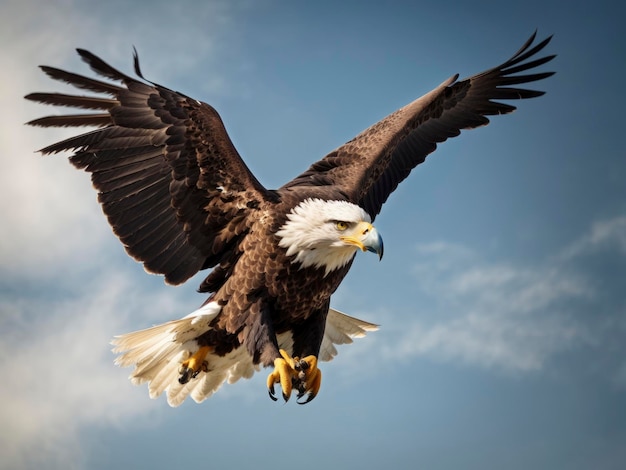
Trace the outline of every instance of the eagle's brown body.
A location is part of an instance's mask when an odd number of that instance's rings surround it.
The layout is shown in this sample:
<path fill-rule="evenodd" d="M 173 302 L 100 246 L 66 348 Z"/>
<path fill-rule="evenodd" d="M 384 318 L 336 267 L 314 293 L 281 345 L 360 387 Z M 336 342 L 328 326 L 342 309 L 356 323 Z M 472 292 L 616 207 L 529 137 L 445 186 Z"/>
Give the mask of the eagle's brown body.
<path fill-rule="evenodd" d="M 276 357 L 277 350 L 273 338 L 282 333 L 290 332 L 293 337 L 293 355 L 301 357 L 318 353 L 323 335 L 331 297 L 349 270 L 351 262 L 325 276 L 319 276 L 319 268 L 308 267 L 304 268 L 289 262 L 284 248 L 279 246 L 276 233 L 285 222 L 286 214 L 299 203 L 313 196 L 320 191 L 300 190 L 283 190 L 270 211 L 261 205 L 249 231 L 258 236 L 243 238 L 227 261 L 214 269 L 200 287 L 200 291 L 213 293 L 207 301 L 223 305 L 221 313 L 212 324 L 213 329 L 198 338 L 199 345 L 215 346 L 217 354 L 225 354 L 245 343 L 254 363 L 269 367 Z"/>

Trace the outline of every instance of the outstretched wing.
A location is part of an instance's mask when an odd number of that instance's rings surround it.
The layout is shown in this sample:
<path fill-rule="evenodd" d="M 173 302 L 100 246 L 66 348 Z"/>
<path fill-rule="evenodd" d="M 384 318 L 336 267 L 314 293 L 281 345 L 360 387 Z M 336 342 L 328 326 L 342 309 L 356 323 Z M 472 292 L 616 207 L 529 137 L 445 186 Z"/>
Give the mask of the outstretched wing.
<path fill-rule="evenodd" d="M 54 144 L 40 150 L 44 154 L 73 151 L 70 161 L 77 167 L 90 173 L 104 211 L 115 233 L 124 244 L 128 253 L 143 264 L 148 272 L 164 274 L 167 283 L 180 284 L 202 269 L 212 267 L 232 254 L 238 238 L 246 233 L 251 219 L 263 201 L 274 197 L 254 177 L 236 151 L 216 110 L 210 106 L 156 84 L 128 77 L 87 51 L 78 49 L 79 56 L 99 75 L 120 82 L 122 86 L 89 78 L 46 66 L 40 68 L 52 78 L 105 96 L 88 97 L 55 93 L 32 93 L 25 98 L 47 104 L 80 108 L 97 112 L 45 117 L 27 123 L 36 126 L 60 126 L 65 127 L 96 126 L 101 128 Z M 143 78 L 135 53 L 135 68 L 139 78 Z"/>
<path fill-rule="evenodd" d="M 363 208 L 374 218 L 380 211 L 383 204 L 401 181 L 405 179 L 413 168 L 425 161 L 426 157 L 436 149 L 437 144 L 460 134 L 461 129 L 470 129 L 485 125 L 489 122 L 487 116 L 511 113 L 516 107 L 493 100 L 523 99 L 541 96 L 543 92 L 515 87 L 521 84 L 537 81 L 551 76 L 554 72 L 523 74 L 519 73 L 541 66 L 553 59 L 552 55 L 530 60 L 549 43 L 551 36 L 533 46 L 536 34 L 533 34 L 517 53 L 509 60 L 498 66 L 464 80 L 457 81 L 458 75 L 447 80 L 432 91 L 388 116 L 311 166 L 307 171 L 288 183 L 283 187 L 331 185 Z"/>

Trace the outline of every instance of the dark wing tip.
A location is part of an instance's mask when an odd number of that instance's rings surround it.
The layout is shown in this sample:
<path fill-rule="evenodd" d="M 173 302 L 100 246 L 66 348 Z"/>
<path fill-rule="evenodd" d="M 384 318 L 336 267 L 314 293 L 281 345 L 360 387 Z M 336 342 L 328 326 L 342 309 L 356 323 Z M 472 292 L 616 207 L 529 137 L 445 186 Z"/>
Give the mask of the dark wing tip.
<path fill-rule="evenodd" d="M 90 65 L 94 62 L 100 60 L 99 58 L 89 51 L 85 49 L 80 48 L 76 48 L 76 51 L 83 61 Z"/>
<path fill-rule="evenodd" d="M 140 68 L 140 66 L 138 54 L 137 50 L 135 46 L 133 46 L 133 61 L 135 73 L 141 78 L 145 80 L 146 80 Z"/>
<path fill-rule="evenodd" d="M 85 49 L 77 48 L 76 51 L 84 62 L 88 64 L 91 69 L 95 72 L 110 79 L 117 81 L 126 82 L 132 81 L 132 79 L 107 63 L 99 57 Z"/>
<path fill-rule="evenodd" d="M 531 61 L 514 68 L 514 66 L 534 56 L 545 48 L 549 44 L 554 35 L 550 35 L 538 43 L 533 46 L 534 41 L 536 37 L 537 32 L 536 30 L 524 44 L 510 59 L 500 66 L 501 69 L 509 69 L 507 73 L 514 73 L 513 70 L 518 71 L 536 67 L 544 64 L 550 61 L 556 57 L 556 54 L 551 55 Z"/>

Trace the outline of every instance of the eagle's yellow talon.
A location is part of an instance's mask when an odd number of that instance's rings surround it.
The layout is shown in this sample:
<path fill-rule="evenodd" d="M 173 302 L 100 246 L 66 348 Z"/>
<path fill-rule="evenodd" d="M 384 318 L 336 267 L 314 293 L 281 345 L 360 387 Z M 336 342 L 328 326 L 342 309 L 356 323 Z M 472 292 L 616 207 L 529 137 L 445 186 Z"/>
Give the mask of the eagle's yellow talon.
<path fill-rule="evenodd" d="M 208 372 L 208 364 L 205 359 L 211 348 L 208 346 L 202 346 L 188 359 L 182 362 L 179 372 L 180 373 L 179 382 L 181 384 L 185 384 L 198 375 L 201 371 Z"/>
<path fill-rule="evenodd" d="M 291 358 L 284 350 L 280 350 L 281 357 L 274 360 L 274 371 L 268 376 L 267 383 L 269 395 L 272 400 L 276 401 L 274 385 L 280 383 L 282 390 L 283 400 L 288 401 L 294 388 L 298 389 L 298 400 L 307 394 L 307 399 L 299 404 L 305 404 L 311 401 L 318 394 L 321 384 L 321 372 L 317 367 L 317 358 L 312 355 L 302 359 L 297 358 Z"/>

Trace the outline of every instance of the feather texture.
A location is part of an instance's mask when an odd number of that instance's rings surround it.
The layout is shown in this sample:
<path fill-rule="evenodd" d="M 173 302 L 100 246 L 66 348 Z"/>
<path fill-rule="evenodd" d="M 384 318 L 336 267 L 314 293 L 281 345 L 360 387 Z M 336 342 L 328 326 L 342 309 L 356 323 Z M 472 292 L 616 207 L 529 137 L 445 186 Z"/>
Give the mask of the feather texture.
<path fill-rule="evenodd" d="M 458 136 L 462 130 L 475 128 L 490 123 L 487 116 L 511 113 L 516 107 L 496 100 L 511 100 L 526 99 L 541 96 L 545 92 L 510 86 L 534 82 L 550 77 L 554 72 L 520 74 L 550 62 L 555 56 L 551 55 L 528 61 L 542 50 L 550 42 L 551 36 L 534 45 L 536 32 L 526 42 L 509 60 L 494 68 L 459 81 L 456 75 L 445 81 L 433 90 L 375 124 L 313 165 L 305 172 L 284 186 L 289 189 L 297 186 L 328 185 L 340 189 L 347 194 L 350 200 L 364 208 L 374 219 L 389 196 L 417 165 L 425 161 L 426 157 L 436 149 L 438 144 L 452 137 Z"/>
<path fill-rule="evenodd" d="M 74 151 L 71 161 L 75 166 L 90 173 L 104 211 L 113 229 L 131 256 L 143 263 L 147 271 L 164 275 L 167 283 L 180 284 L 202 269 L 213 267 L 224 258 L 223 247 L 233 245 L 248 231 L 252 217 L 266 199 L 273 200 L 275 196 L 262 187 L 243 162 L 232 144 L 217 112 L 211 107 L 154 83 L 145 83 L 121 73 L 88 51 L 78 48 L 78 53 L 94 72 L 121 85 L 93 79 L 44 65 L 41 69 L 53 79 L 106 96 L 84 96 L 56 93 L 31 93 L 26 99 L 50 105 L 79 108 L 96 112 L 43 117 L 30 121 L 30 125 L 46 127 L 71 127 L 94 126 L 102 129 L 85 133 L 48 146 L 40 151 L 45 154 Z M 222 200 L 225 190 L 230 196 L 230 203 L 236 210 L 226 210 Z M 237 257 L 237 251 L 229 251 L 230 255 Z"/>
<path fill-rule="evenodd" d="M 113 352 L 119 354 L 115 363 L 122 367 L 135 367 L 130 377 L 132 383 L 136 385 L 147 383 L 150 397 L 154 399 L 165 393 L 170 406 L 180 406 L 188 396 L 199 403 L 205 400 L 218 390 L 224 382 L 231 384 L 242 378 L 250 378 L 259 368 L 259 364 L 254 364 L 252 358 L 245 347 L 240 347 L 222 356 L 211 352 L 207 357 L 208 370 L 185 384 L 178 383 L 180 365 L 199 348 L 195 339 L 211 329 L 211 324 L 222 309 L 216 302 L 210 302 L 183 318 L 138 331 L 118 336 L 111 342 L 115 346 Z M 363 337 L 368 332 L 378 329 L 377 325 L 349 316 L 331 308 L 327 315 L 326 331 L 323 339 L 319 357 L 323 361 L 329 361 L 337 354 L 336 345 L 351 343 L 353 338 Z M 293 341 L 290 333 L 283 333 L 278 339 L 280 347 L 293 354 Z"/>

